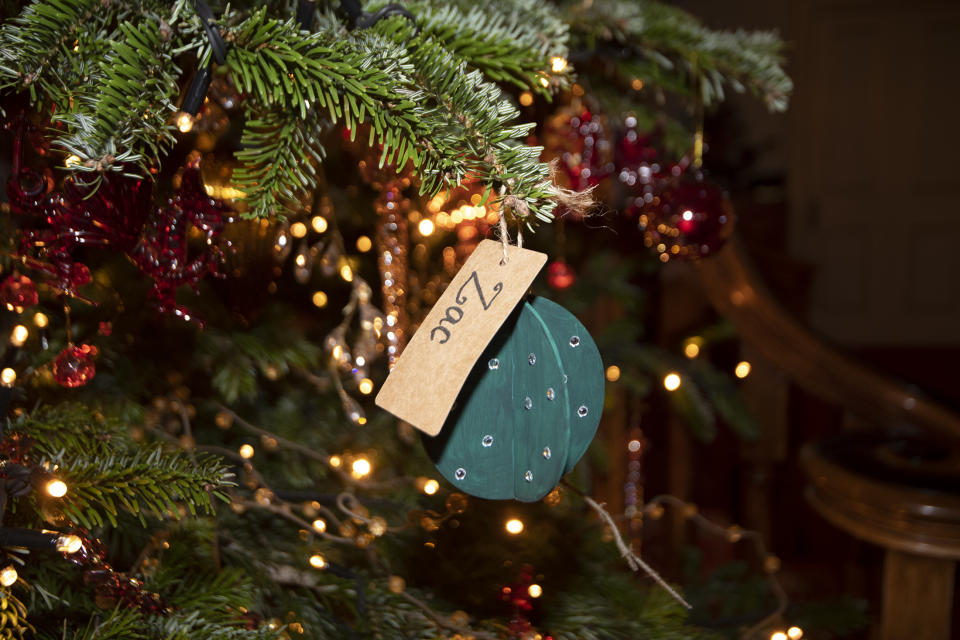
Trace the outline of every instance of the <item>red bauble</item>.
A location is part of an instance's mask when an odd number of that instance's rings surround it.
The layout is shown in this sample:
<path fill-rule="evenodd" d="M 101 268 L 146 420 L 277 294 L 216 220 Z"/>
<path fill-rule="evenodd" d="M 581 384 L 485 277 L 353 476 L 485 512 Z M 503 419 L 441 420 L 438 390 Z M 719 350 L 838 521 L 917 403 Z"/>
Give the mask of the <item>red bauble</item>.
<path fill-rule="evenodd" d="M 666 262 L 672 258 L 693 260 L 710 255 L 721 248 L 733 230 L 734 212 L 727 196 L 719 187 L 705 180 L 700 172 L 693 172 L 667 183 L 659 195 L 655 196 L 643 207 L 638 223 L 644 234 L 644 244 L 658 252 L 661 261 Z"/>
<path fill-rule="evenodd" d="M 94 358 L 97 354 L 97 348 L 88 344 L 77 345 L 68 345 L 54 360 L 52 368 L 54 379 L 62 386 L 69 388 L 76 388 L 84 385 L 95 377 L 95 369 Z"/>
<path fill-rule="evenodd" d="M 8 310 L 19 312 L 38 303 L 38 294 L 35 286 L 32 280 L 27 276 L 20 274 L 12 274 L 5 279 L 0 287 L 0 303 L 5 304 Z"/>
<path fill-rule="evenodd" d="M 549 286 L 557 290 L 565 290 L 574 284 L 576 280 L 576 274 L 572 267 L 562 260 L 558 260 L 551 263 L 548 268 L 548 277 L 547 279 Z"/>

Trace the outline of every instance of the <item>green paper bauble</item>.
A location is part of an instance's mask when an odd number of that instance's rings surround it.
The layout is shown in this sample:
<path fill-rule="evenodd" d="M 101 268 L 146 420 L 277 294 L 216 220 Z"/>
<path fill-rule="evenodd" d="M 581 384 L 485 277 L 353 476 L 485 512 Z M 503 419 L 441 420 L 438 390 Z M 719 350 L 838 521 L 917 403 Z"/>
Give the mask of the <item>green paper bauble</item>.
<path fill-rule="evenodd" d="M 497 333 L 471 371 L 439 435 L 423 438 L 426 450 L 442 475 L 460 491 L 487 499 L 515 499 L 526 502 L 539 500 L 552 490 L 585 453 L 598 427 L 604 399 L 604 370 L 597 347 L 584 326 L 568 311 L 546 298 L 535 297 L 520 304 Z"/>

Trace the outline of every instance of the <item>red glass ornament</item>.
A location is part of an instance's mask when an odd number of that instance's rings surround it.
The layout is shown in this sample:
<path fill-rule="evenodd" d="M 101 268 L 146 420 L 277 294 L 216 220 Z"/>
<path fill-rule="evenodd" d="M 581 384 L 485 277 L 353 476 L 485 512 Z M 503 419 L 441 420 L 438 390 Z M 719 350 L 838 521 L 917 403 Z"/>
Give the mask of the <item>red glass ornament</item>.
<path fill-rule="evenodd" d="M 727 196 L 719 187 L 705 180 L 699 172 L 683 174 L 680 179 L 670 181 L 660 194 L 654 197 L 642 208 L 638 223 L 644 235 L 644 244 L 658 253 L 661 261 L 666 262 L 672 258 L 695 260 L 712 254 L 721 248 L 733 230 L 734 212 Z"/>
<path fill-rule="evenodd" d="M 576 280 L 576 274 L 572 267 L 562 260 L 556 260 L 549 265 L 547 279 L 549 286 L 557 290 L 565 290 L 574 284 Z"/>
<path fill-rule="evenodd" d="M 95 376 L 95 369 L 94 358 L 98 352 L 97 348 L 90 345 L 85 344 L 81 345 L 69 345 L 61 351 L 54 361 L 52 368 L 54 379 L 62 386 L 69 388 L 75 388 L 85 385 Z"/>
<path fill-rule="evenodd" d="M 8 310 L 20 312 L 24 309 L 36 305 L 38 301 L 38 294 L 35 286 L 32 280 L 25 275 L 14 273 L 7 277 L 0 286 L 0 303 L 5 304 Z"/>

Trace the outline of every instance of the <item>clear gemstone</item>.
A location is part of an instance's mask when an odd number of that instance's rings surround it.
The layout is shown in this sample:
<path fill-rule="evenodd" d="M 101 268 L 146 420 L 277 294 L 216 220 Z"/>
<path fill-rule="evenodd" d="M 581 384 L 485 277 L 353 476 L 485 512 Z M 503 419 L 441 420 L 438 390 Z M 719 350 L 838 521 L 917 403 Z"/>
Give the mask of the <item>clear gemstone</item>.
<path fill-rule="evenodd" d="M 455 472 L 455 476 L 457 480 L 463 480 L 466 476 L 466 470 L 463 468 L 458 468 Z"/>
<path fill-rule="evenodd" d="M 544 458 L 549 460 L 551 457 L 551 451 L 550 447 L 544 447 L 542 454 Z"/>
<path fill-rule="evenodd" d="M 488 364 L 488 368 L 491 370 L 495 370 L 499 368 L 499 361 L 497 358 L 493 358 L 489 360 Z"/>
<path fill-rule="evenodd" d="M 585 417 L 588 413 L 588 409 L 586 405 L 581 405 L 578 409 L 577 414 L 578 412 L 579 417 Z"/>
<path fill-rule="evenodd" d="M 535 364 L 537 359 L 535 354 L 534 353 L 530 353 L 528 357 L 528 361 L 530 365 L 534 365 Z"/>
<path fill-rule="evenodd" d="M 493 445 L 494 439 L 492 435 L 485 435 L 482 439 L 482 446 L 485 447 L 489 447 Z"/>
<path fill-rule="evenodd" d="M 553 388 L 548 388 L 546 392 L 546 396 L 548 400 L 552 400 L 551 401 L 555 399 L 555 392 Z"/>
<path fill-rule="evenodd" d="M 580 338 L 577 336 L 572 336 L 570 339 L 569 343 L 571 347 L 575 347 L 579 346 L 580 342 Z"/>
<path fill-rule="evenodd" d="M 528 482 L 532 482 L 533 478 L 533 474 L 531 470 L 527 470 L 524 476 L 525 480 Z"/>
<path fill-rule="evenodd" d="M 533 403 L 532 399 L 530 397 L 526 397 L 523 404 L 524 408 L 528 410 L 532 409 Z"/>

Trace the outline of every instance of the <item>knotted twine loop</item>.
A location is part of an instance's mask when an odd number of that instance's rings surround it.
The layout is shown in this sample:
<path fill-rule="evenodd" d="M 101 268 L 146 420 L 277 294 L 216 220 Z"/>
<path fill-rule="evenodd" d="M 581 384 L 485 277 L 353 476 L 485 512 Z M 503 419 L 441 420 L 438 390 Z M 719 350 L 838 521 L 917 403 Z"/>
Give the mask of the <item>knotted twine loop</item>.
<path fill-rule="evenodd" d="M 506 212 L 508 209 L 514 211 L 518 219 L 517 244 L 519 248 L 523 248 L 522 223 L 518 222 L 529 213 L 529 208 L 523 200 L 513 195 L 505 196 L 506 187 L 502 185 L 499 192 L 501 204 L 499 214 L 499 225 L 500 237 L 503 248 L 503 258 L 501 264 L 508 262 L 507 248 L 510 242 Z"/>

